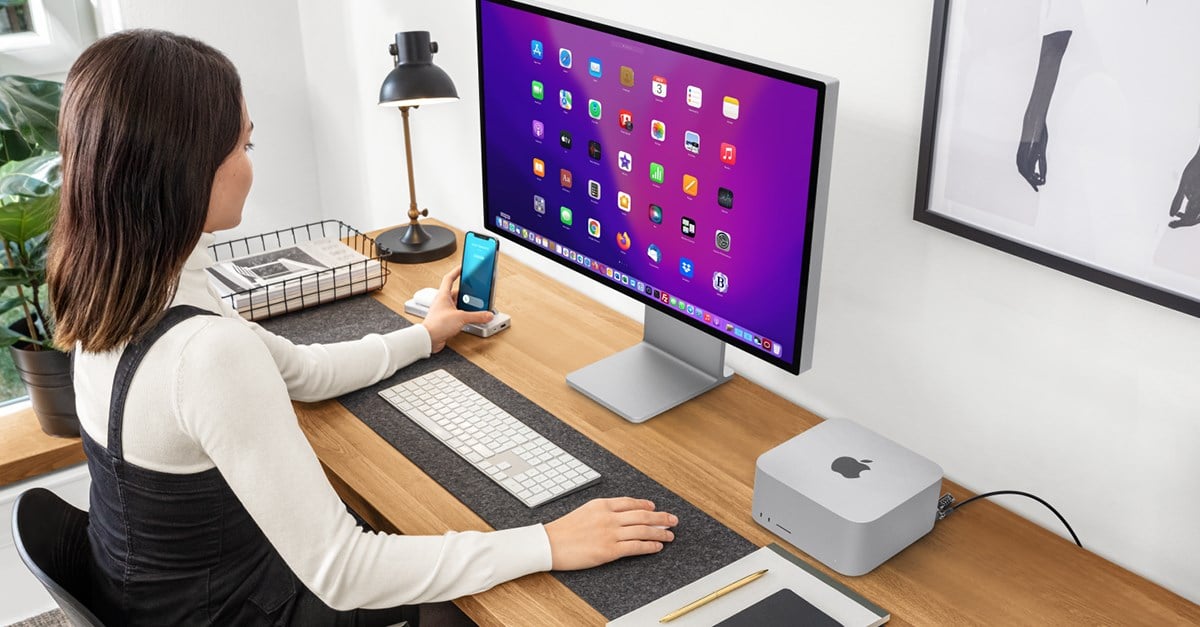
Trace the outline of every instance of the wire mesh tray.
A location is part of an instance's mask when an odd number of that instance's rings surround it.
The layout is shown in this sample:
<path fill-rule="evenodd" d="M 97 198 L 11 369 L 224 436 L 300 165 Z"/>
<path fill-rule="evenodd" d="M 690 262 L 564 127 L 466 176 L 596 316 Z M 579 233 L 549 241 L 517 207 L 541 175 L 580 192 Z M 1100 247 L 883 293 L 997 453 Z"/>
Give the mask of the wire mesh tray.
<path fill-rule="evenodd" d="M 339 220 L 325 220 L 214 244 L 209 249 L 216 263 L 208 269 L 211 284 L 217 289 L 220 296 L 246 319 L 260 320 L 382 288 L 390 274 L 386 261 L 378 257 L 374 240 Z M 344 260 L 355 257 L 353 261 L 336 263 L 329 260 Z M 332 240 L 337 240 L 346 247 L 339 247 Z"/>

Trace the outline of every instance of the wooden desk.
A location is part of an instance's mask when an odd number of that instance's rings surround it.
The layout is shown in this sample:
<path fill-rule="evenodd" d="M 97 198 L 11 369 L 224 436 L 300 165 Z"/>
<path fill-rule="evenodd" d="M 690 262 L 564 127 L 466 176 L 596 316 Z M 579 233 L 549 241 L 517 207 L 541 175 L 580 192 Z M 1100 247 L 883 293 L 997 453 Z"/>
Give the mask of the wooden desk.
<path fill-rule="evenodd" d="M 640 341 L 640 325 L 513 260 L 501 258 L 497 305 L 514 318 L 512 328 L 488 340 L 464 334 L 449 342 L 454 349 L 539 405 L 759 546 L 778 540 L 750 518 L 755 459 L 763 452 L 819 422 L 819 418 L 739 376 L 699 398 L 641 425 L 629 424 L 566 386 L 565 374 Z M 864 577 L 839 576 L 800 552 L 796 553 L 893 613 L 892 624 L 1200 624 L 1200 607 L 988 501 L 975 502 L 936 526 L 930 534 Z M 412 534 L 439 534 L 449 530 L 489 530 L 488 525 L 337 403 L 296 404 L 301 423 L 339 493 L 376 528 Z M 604 618 L 550 575 L 541 572 L 457 602 L 479 625 L 602 625 Z M 375 297 L 399 313 L 417 288 L 439 285 L 441 276 L 460 262 L 458 254 L 438 262 L 413 266 L 394 264 L 387 286 Z M 961 500 L 970 494 L 948 480 L 944 488 Z"/>

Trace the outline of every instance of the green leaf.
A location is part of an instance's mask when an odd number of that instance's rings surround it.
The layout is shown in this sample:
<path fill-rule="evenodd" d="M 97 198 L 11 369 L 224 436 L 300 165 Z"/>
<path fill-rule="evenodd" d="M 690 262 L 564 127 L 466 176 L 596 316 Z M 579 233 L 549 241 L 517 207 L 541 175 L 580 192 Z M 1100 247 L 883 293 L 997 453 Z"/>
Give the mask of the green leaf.
<path fill-rule="evenodd" d="M 30 276 L 25 268 L 18 267 L 16 268 L 6 267 L 0 269 L 0 288 L 15 287 L 13 286 L 27 287 L 30 283 Z"/>
<path fill-rule="evenodd" d="M 27 0 L 0 0 L 0 7 L 19 6 L 25 5 L 27 2 Z"/>
<path fill-rule="evenodd" d="M 58 152 L 16 161 L 12 161 L 0 166 L 0 197 L 14 195 L 33 197 L 49 196 L 61 187 L 61 157 Z"/>
<path fill-rule="evenodd" d="M 46 282 L 46 271 L 44 267 L 31 266 L 26 266 L 27 274 L 27 285 L 33 289 L 37 289 Z"/>
<path fill-rule="evenodd" d="M 17 161 L 25 159 L 33 155 L 33 149 L 17 131 L 13 130 L 0 130 L 0 166 L 12 161 Z"/>
<path fill-rule="evenodd" d="M 25 247 L 27 263 L 32 268 L 42 269 L 43 277 L 39 282 L 44 283 L 44 270 L 46 266 L 49 247 L 49 232 L 46 232 L 25 242 Z"/>
<path fill-rule="evenodd" d="M 63 87 L 61 83 L 20 76 L 9 75 L 0 77 L 0 130 L 14 130 L 20 133 L 26 142 L 37 150 L 45 152 L 58 150 L 57 128 Z"/>
<path fill-rule="evenodd" d="M 33 344 L 45 345 L 45 342 L 36 342 L 31 338 L 10 329 L 0 324 L 0 348 L 6 348 L 15 344 L 23 342 Z"/>
<path fill-rule="evenodd" d="M 21 198 L 15 202 L 0 205 L 0 240 L 22 243 L 32 238 L 48 232 L 53 223 L 59 203 L 59 195 L 56 191 L 53 195 L 33 198 Z"/>
<path fill-rule="evenodd" d="M 26 302 L 24 298 L 18 297 L 14 297 L 0 302 L 0 315 L 4 314 L 13 309 L 20 307 L 22 303 Z"/>

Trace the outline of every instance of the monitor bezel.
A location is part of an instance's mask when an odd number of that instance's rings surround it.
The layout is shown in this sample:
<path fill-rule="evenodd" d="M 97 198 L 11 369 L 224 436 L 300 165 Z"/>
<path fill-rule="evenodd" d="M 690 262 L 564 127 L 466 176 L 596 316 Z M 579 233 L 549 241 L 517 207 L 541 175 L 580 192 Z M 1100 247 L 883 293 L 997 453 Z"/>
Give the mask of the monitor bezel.
<path fill-rule="evenodd" d="M 476 34 L 481 146 L 481 170 L 484 228 L 619 293 L 634 299 L 748 354 L 796 375 L 811 365 L 812 333 L 815 324 L 806 324 L 815 313 L 815 286 L 812 282 L 815 266 L 819 269 L 821 241 L 815 231 L 823 226 L 824 200 L 822 187 L 828 184 L 827 176 L 822 178 L 821 166 L 826 165 L 830 147 L 826 145 L 826 111 L 831 85 L 837 85 L 835 79 L 747 56 L 645 30 L 637 31 L 634 27 L 538 4 L 513 0 L 476 0 Z M 494 225 L 489 214 L 487 166 L 487 126 L 483 64 L 483 39 L 482 6 L 485 2 L 523 11 L 657 47 L 814 89 L 817 96 L 805 233 L 792 360 L 787 361 L 766 350 L 742 345 L 726 333 L 624 285 L 614 285 L 589 272 L 582 271 L 572 262 Z"/>

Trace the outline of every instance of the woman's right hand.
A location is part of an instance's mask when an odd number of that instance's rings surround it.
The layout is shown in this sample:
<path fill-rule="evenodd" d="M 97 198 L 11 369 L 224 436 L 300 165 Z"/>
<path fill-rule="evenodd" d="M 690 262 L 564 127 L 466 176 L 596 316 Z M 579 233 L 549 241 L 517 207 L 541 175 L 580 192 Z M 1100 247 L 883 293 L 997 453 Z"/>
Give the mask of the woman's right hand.
<path fill-rule="evenodd" d="M 623 497 L 593 500 L 545 526 L 552 550 L 552 569 L 557 570 L 578 570 L 597 566 L 623 557 L 661 552 L 665 542 L 674 540 L 674 532 L 659 527 L 674 527 L 678 522 L 677 517 L 668 513 L 654 511 L 655 504 L 647 500 Z"/>
<path fill-rule="evenodd" d="M 494 314 L 490 311 L 472 312 L 457 309 L 456 302 L 459 290 L 453 289 L 454 282 L 461 276 L 461 266 L 444 275 L 436 296 L 430 306 L 422 324 L 428 332 L 431 342 L 431 354 L 441 351 L 448 340 L 458 334 L 465 325 L 473 323 L 485 324 L 493 318 Z"/>

